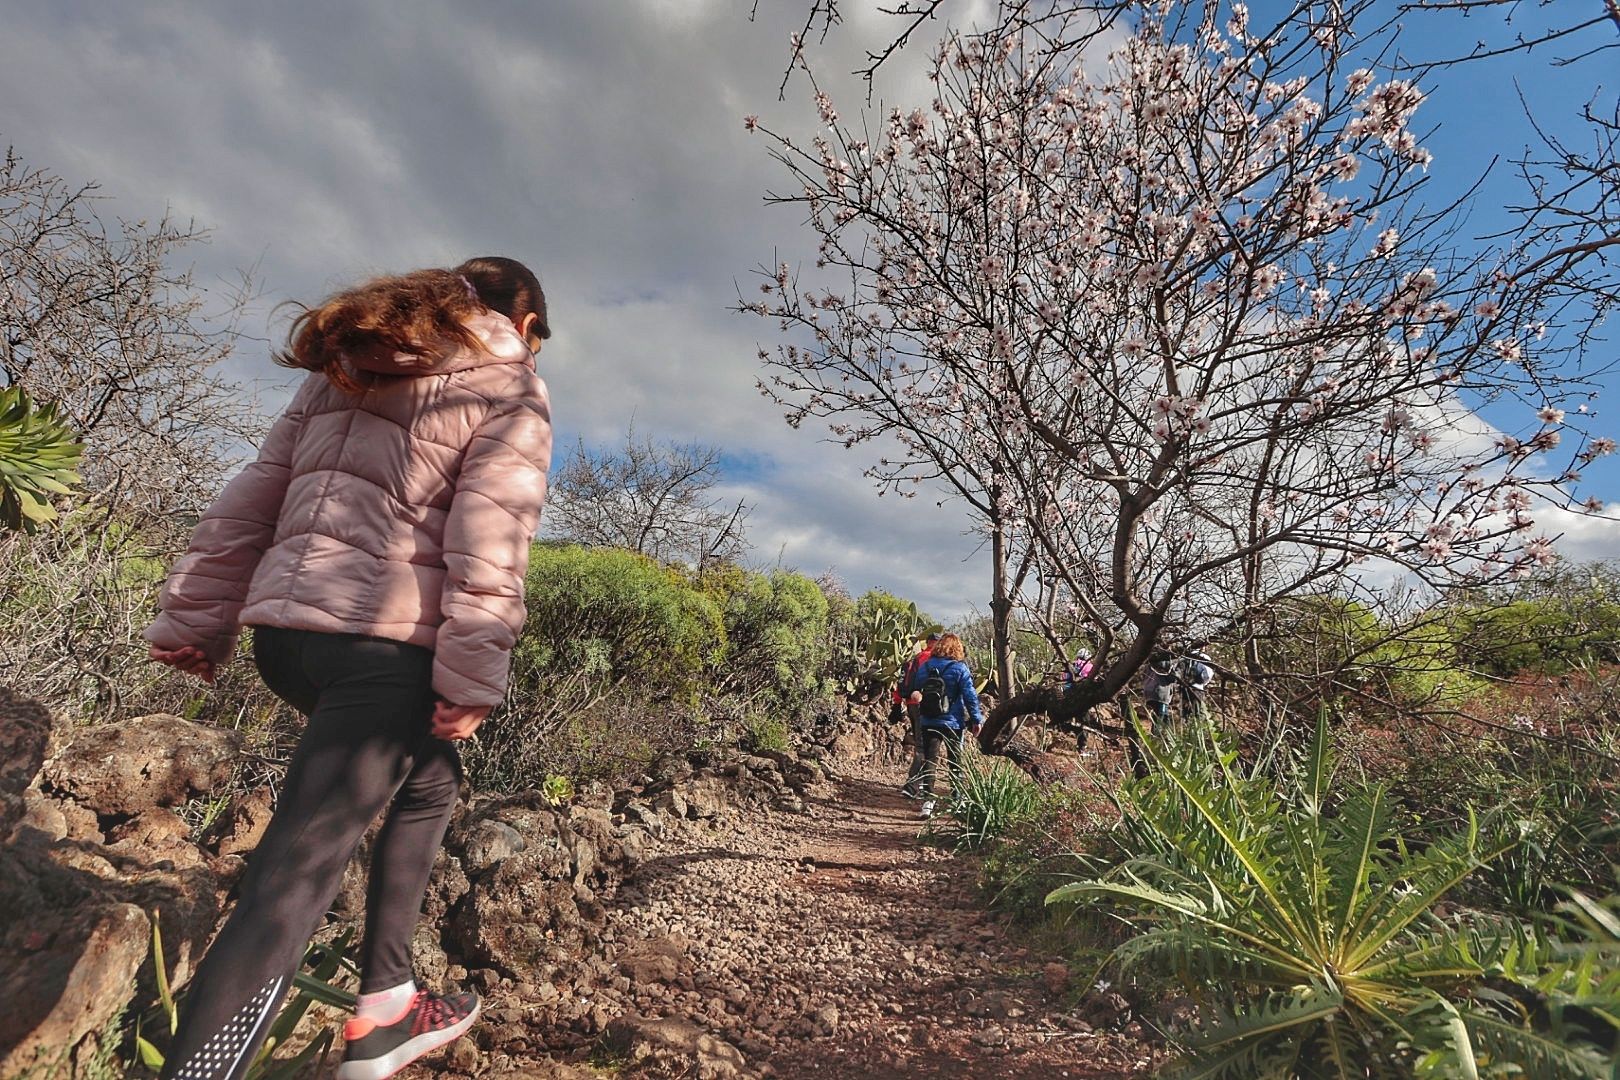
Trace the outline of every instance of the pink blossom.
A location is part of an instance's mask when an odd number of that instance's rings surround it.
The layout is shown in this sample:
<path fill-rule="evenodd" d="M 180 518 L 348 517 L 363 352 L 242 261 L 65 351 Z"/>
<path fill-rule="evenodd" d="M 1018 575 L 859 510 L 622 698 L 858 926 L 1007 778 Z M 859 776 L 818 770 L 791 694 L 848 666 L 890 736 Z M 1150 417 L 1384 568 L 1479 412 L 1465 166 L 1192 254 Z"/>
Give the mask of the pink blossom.
<path fill-rule="evenodd" d="M 1525 555 L 1541 566 L 1547 566 L 1555 562 L 1555 554 L 1550 540 L 1544 537 L 1535 537 L 1525 543 Z"/>
<path fill-rule="evenodd" d="M 1549 404 L 1542 407 L 1536 414 L 1537 418 L 1542 422 L 1548 424 L 1557 424 L 1562 423 L 1565 417 L 1565 411 Z"/>
<path fill-rule="evenodd" d="M 817 92 L 815 96 L 815 102 L 822 121 L 830 126 L 836 123 L 838 115 L 829 96 L 823 92 Z"/>

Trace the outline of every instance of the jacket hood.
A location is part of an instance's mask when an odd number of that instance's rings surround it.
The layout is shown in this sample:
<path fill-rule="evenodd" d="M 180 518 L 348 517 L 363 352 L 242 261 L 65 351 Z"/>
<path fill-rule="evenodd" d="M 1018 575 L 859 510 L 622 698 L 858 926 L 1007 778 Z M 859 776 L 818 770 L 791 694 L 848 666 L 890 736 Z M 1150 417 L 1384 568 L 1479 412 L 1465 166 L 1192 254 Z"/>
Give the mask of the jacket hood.
<path fill-rule="evenodd" d="M 414 376 L 448 373 L 487 365 L 520 363 L 533 368 L 533 358 L 526 344 L 519 336 L 511 321 L 498 313 L 487 311 L 467 320 L 464 324 L 480 341 L 482 347 L 475 349 L 460 346 L 437 360 L 399 351 L 388 357 L 363 357 L 351 359 L 350 363 L 359 370 L 383 375 Z"/>

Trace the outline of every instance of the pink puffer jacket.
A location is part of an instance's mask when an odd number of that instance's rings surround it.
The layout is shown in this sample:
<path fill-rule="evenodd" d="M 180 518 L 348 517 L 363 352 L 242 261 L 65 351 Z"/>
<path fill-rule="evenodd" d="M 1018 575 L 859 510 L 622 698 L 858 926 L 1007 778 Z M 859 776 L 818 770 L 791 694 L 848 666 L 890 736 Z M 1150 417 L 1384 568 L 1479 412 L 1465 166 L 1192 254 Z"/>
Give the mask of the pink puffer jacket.
<path fill-rule="evenodd" d="M 525 617 L 523 582 L 546 491 L 551 446 L 550 401 L 527 348 L 507 318 L 490 312 L 468 323 L 486 347 L 461 351 L 434 364 L 403 354 L 373 368 L 387 375 L 359 396 L 338 391 L 324 375 L 310 374 L 266 439 L 258 459 L 232 480 L 196 527 L 188 551 L 174 567 L 160 594 L 161 613 L 144 637 L 161 648 L 199 647 L 218 664 L 229 657 L 243 624 L 359 634 L 407 642 L 435 649 L 434 692 L 455 705 L 494 705 L 505 695 L 511 649 Z"/>

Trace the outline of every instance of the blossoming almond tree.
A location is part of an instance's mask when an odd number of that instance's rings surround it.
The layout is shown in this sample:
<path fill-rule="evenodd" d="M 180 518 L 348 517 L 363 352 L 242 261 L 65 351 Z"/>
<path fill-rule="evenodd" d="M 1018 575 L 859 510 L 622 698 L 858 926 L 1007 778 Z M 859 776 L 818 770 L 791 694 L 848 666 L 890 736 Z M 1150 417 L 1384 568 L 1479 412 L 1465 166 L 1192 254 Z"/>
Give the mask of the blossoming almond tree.
<path fill-rule="evenodd" d="M 795 425 L 819 417 L 849 446 L 880 440 L 895 447 L 870 473 L 885 490 L 944 484 L 1037 557 L 1039 591 L 1067 596 L 1100 646 L 1097 675 L 1067 700 L 1035 687 L 999 703 L 982 738 L 993 749 L 1008 719 L 1038 709 L 1073 715 L 1123 689 L 1166 631 L 1189 623 L 1240 629 L 1271 601 L 1321 588 L 1346 574 L 1400 576 L 1439 588 L 1490 583 L 1550 561 L 1552 538 L 1535 529 L 1537 503 L 1570 504 L 1580 465 L 1615 448 L 1574 428 L 1580 342 L 1556 268 L 1533 243 L 1504 251 L 1461 242 L 1459 207 L 1425 205 L 1420 83 L 1381 72 L 1396 29 L 1370 19 L 1371 1 L 1292 3 L 1272 26 L 1252 26 L 1244 4 L 1140 4 L 1103 56 L 1090 18 L 1030 3 L 1004 5 L 990 30 L 950 35 L 933 62 L 934 101 L 850 124 L 818 90 L 822 129 L 805 145 L 750 118 L 796 187 L 774 200 L 801 207 L 819 243 L 815 270 L 768 267 L 747 309 L 777 321 L 788 340 L 764 356 L 770 374 L 761 387 Z"/>

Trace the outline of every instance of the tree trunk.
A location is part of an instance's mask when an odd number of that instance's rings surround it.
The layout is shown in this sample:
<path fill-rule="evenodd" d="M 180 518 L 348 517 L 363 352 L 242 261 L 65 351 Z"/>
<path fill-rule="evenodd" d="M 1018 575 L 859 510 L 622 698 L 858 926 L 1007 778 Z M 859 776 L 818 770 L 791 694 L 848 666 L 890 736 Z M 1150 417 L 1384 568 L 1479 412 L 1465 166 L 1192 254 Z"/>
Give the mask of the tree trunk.
<path fill-rule="evenodd" d="M 993 571 L 991 607 L 995 674 L 999 701 L 1009 700 L 1019 689 L 1014 685 L 1010 625 L 1013 605 L 1008 593 L 1006 565 L 1007 561 L 1005 530 L 999 508 L 1000 487 L 993 484 L 991 494 L 992 522 L 992 551 Z"/>

